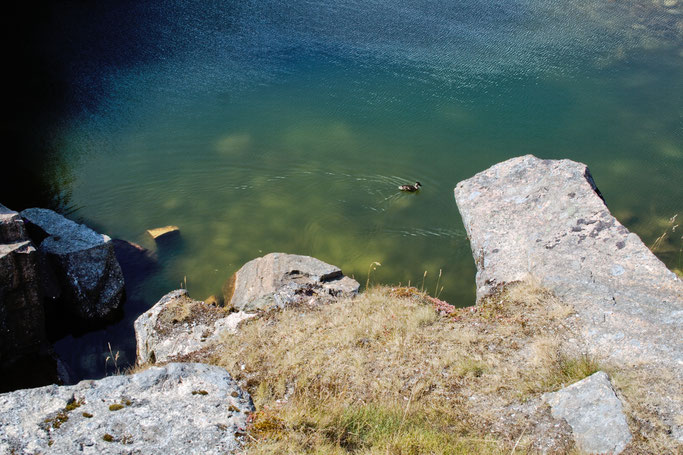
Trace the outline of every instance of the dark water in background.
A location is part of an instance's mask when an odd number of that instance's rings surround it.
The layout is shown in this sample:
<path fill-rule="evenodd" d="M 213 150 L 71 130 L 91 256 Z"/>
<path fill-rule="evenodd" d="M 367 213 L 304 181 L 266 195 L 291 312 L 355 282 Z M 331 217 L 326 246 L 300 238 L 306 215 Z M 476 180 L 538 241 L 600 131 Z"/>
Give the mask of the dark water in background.
<path fill-rule="evenodd" d="M 224 280 L 249 259 L 274 251 L 312 255 L 339 266 L 365 284 L 371 262 L 382 263 L 371 275 L 371 282 L 422 284 L 434 294 L 440 269 L 441 298 L 461 307 L 474 300 L 474 265 L 452 192 L 455 183 L 507 158 L 529 153 L 545 158 L 568 158 L 588 164 L 613 214 L 650 244 L 665 231 L 669 218 L 680 211 L 683 192 L 683 3 L 531 0 L 507 1 L 225 1 L 224 2 L 74 3 L 56 5 L 44 44 L 47 54 L 61 65 L 67 84 L 65 111 L 40 134 L 58 152 L 54 167 L 55 182 L 75 217 L 104 233 L 155 248 L 144 232 L 149 228 L 175 223 L 182 230 L 182 241 L 160 252 L 162 270 L 130 292 L 125 320 L 105 330 L 57 342 L 58 351 L 81 377 L 104 375 L 108 341 L 120 367 L 134 360 L 133 320 L 185 279 L 191 295 L 199 300 L 219 292 Z M 679 230 L 664 242 L 659 255 L 672 268 L 681 268 Z M 424 187 L 419 194 L 399 194 L 395 186 L 420 180 Z"/>

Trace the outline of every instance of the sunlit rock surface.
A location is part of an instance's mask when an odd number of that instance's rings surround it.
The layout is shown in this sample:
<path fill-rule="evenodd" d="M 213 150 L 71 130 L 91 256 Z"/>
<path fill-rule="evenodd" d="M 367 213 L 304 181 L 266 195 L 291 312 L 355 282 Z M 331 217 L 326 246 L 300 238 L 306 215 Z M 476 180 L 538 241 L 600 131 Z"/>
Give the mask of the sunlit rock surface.
<path fill-rule="evenodd" d="M 34 389 L 22 390 L 0 395 L 0 453 L 87 454 L 117 453 L 166 454 L 234 454 L 240 447 L 248 416 L 254 409 L 249 395 L 241 390 L 225 369 L 209 365 L 172 363 L 162 367 L 154 367 L 133 375 L 112 376 L 96 381 L 83 381 L 73 386 L 50 386 Z"/>
<path fill-rule="evenodd" d="M 67 305 L 69 311 L 75 316 L 85 321 L 95 321 L 109 318 L 121 305 L 124 295 L 124 282 L 122 272 L 115 256 L 111 240 L 107 235 L 99 234 L 84 225 L 78 224 L 48 209 L 32 208 L 21 212 L 22 217 L 26 223 L 29 234 L 47 260 L 50 269 L 54 274 L 61 292 L 61 297 Z"/>
<path fill-rule="evenodd" d="M 627 422 L 626 417 L 622 411 L 623 406 L 613 390 L 608 375 L 603 372 L 598 372 L 557 392 L 544 394 L 543 399 L 550 405 L 553 417 L 566 420 L 572 428 L 573 434 L 578 447 L 582 452 L 594 454 L 617 454 L 623 451 L 632 438 Z"/>
<path fill-rule="evenodd" d="M 179 235 L 180 231 L 178 227 L 173 225 L 150 229 L 146 232 L 155 240 L 160 240 L 170 238 Z"/>
<path fill-rule="evenodd" d="M 203 349 L 209 348 L 218 341 L 225 333 L 234 333 L 237 329 L 239 323 L 256 315 L 243 312 L 228 313 L 225 309 L 191 299 L 186 290 L 182 289 L 171 292 L 163 297 L 151 308 L 140 316 L 134 323 L 137 348 L 137 364 L 173 361 L 180 356 L 187 356 Z"/>
<path fill-rule="evenodd" d="M 302 303 L 317 304 L 354 295 L 358 292 L 359 283 L 353 279 L 343 275 L 341 269 L 312 257 L 280 253 L 272 253 L 250 261 L 237 271 L 224 286 L 224 294 L 226 306 L 245 311 L 268 310 L 274 308 L 282 308 L 290 304 Z"/>
<path fill-rule="evenodd" d="M 455 196 L 470 242 L 477 270 L 477 296 L 480 300 L 504 283 L 531 278 L 552 291 L 576 310 L 570 321 L 582 335 L 576 347 L 602 363 L 635 370 L 644 376 L 659 377 L 662 370 L 673 379 L 670 383 L 660 384 L 656 397 L 648 395 L 647 399 L 656 403 L 656 412 L 677 440 L 683 442 L 683 427 L 680 420 L 683 407 L 680 391 L 683 375 L 683 283 L 647 248 L 636 234 L 631 233 L 610 214 L 586 165 L 568 160 L 543 160 L 527 154 L 498 164 L 456 185 Z"/>
<path fill-rule="evenodd" d="M 520 280 L 532 276 L 576 309 L 589 350 L 600 357 L 626 364 L 656 361 L 679 367 L 683 361 L 683 283 L 643 243 L 637 235 L 631 233 L 610 214 L 586 166 L 569 160 L 544 160 L 528 155 L 500 163 L 458 184 L 455 189 L 455 197 L 469 237 L 477 269 L 477 297 L 482 298 L 502 283 Z"/>

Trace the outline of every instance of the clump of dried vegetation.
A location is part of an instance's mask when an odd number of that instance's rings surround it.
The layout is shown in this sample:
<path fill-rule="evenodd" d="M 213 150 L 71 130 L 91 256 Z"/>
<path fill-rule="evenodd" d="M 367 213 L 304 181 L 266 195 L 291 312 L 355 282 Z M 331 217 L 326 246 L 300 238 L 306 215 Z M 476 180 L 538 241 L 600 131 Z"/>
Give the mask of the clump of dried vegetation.
<path fill-rule="evenodd" d="M 258 411 L 251 416 L 249 453 L 400 454 L 519 453 L 541 451 L 552 453 L 574 453 L 569 427 L 552 419 L 547 406 L 539 405 L 541 394 L 568 385 L 597 371 L 598 365 L 591 358 L 563 348 L 561 340 L 572 339 L 571 310 L 550 293 L 529 283 L 513 283 L 473 307 L 457 309 L 412 287 L 374 287 L 353 299 L 315 308 L 294 307 L 261 316 L 244 324 L 238 333 L 227 335 L 211 361 L 228 369 L 251 393 Z"/>

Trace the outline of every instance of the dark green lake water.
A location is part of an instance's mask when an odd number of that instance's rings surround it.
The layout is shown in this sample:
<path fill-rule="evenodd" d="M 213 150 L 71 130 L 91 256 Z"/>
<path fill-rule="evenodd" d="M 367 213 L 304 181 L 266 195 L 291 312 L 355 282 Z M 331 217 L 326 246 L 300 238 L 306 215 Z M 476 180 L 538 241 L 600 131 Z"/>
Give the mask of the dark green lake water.
<path fill-rule="evenodd" d="M 371 282 L 415 284 L 426 288 L 459 307 L 474 303 L 474 265 L 452 192 L 457 182 L 507 158 L 530 153 L 545 158 L 568 158 L 587 163 L 613 214 L 650 244 L 666 230 L 669 218 L 680 212 L 683 198 L 683 2 L 532 1 L 292 1 L 156 2 L 152 5 L 64 6 L 56 17 L 53 52 L 63 56 L 69 77 L 68 113 L 50 129 L 49 139 L 60 152 L 55 169 L 74 216 L 107 234 L 155 248 L 144 230 L 173 223 L 181 228 L 182 242 L 160 253 L 162 269 L 132 293 L 125 320 L 109 329 L 58 343 L 58 348 L 80 375 L 102 375 L 108 340 L 123 364 L 133 360 L 132 320 L 185 279 L 191 296 L 202 299 L 219 292 L 224 281 L 246 261 L 273 251 L 311 255 L 337 265 L 364 284 L 372 262 L 382 263 L 370 277 Z M 679 230 L 664 242 L 659 255 L 672 268 L 681 268 Z M 399 194 L 396 185 L 420 180 L 424 188 L 417 194 Z"/>

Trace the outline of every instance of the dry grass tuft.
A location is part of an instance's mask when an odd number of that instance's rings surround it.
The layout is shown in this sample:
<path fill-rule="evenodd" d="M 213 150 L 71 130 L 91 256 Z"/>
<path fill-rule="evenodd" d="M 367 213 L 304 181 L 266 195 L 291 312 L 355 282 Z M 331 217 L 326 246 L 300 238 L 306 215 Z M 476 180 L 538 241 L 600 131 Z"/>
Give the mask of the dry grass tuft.
<path fill-rule="evenodd" d="M 632 453 L 683 454 L 683 444 L 673 439 L 670 429 L 672 425 L 683 426 L 683 418 L 678 411 L 683 407 L 683 393 L 680 392 L 681 372 L 673 372 L 669 369 L 654 365 L 639 365 L 632 368 L 621 368 L 612 372 L 611 379 L 620 396 L 628 422 L 634 438 Z"/>
<path fill-rule="evenodd" d="M 476 307 L 444 311 L 443 303 L 414 288 L 374 287 L 354 299 L 315 308 L 288 308 L 247 322 L 237 334 L 227 335 L 211 362 L 224 366 L 251 392 L 258 410 L 253 417 L 250 434 L 258 441 L 250 446 L 250 453 L 348 453 L 387 454 L 506 453 L 540 450 L 539 443 L 550 452 L 565 453 L 573 448 L 565 426 L 539 435 L 528 431 L 529 425 L 550 418 L 538 405 L 540 394 L 583 378 L 598 368 L 589 358 L 571 359 L 563 353 L 555 334 L 571 331 L 564 319 L 572 312 L 547 292 L 533 285 L 517 283 L 508 286 Z"/>

